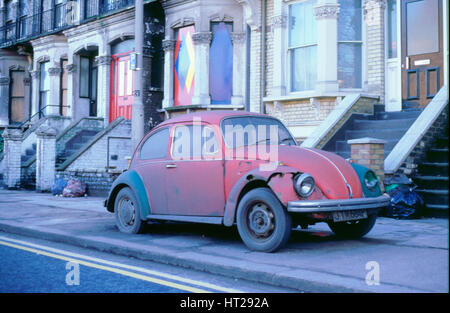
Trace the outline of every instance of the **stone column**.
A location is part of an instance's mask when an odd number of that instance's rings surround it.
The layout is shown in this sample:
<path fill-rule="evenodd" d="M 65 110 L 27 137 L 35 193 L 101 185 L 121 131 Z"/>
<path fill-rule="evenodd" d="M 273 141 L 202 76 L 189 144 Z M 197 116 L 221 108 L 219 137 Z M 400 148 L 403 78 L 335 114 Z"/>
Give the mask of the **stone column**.
<path fill-rule="evenodd" d="M 380 96 L 380 103 L 384 103 L 385 91 L 385 28 L 384 30 L 385 22 L 385 16 L 386 0 L 366 0 L 363 7 L 364 17 L 367 27 L 367 37 L 366 42 L 367 50 L 367 91 Z"/>
<path fill-rule="evenodd" d="M 231 105 L 244 105 L 244 100 L 246 81 L 245 83 L 246 72 L 245 59 L 246 53 L 246 49 L 245 45 L 246 41 L 246 35 L 243 31 L 238 33 L 234 32 L 231 35 L 233 46 L 233 73 Z"/>
<path fill-rule="evenodd" d="M 24 87 L 24 118 L 27 119 L 31 116 L 30 108 L 31 106 L 31 99 L 30 95 L 31 83 L 31 77 L 28 76 L 23 79 Z"/>
<path fill-rule="evenodd" d="M 15 189 L 20 186 L 21 168 L 21 153 L 22 133 L 20 129 L 14 129 L 6 128 L 2 135 L 4 140 L 4 158 L 3 162 L 4 172 L 4 182 L 8 189 Z"/>
<path fill-rule="evenodd" d="M 175 40 L 165 39 L 162 44 L 164 51 L 164 97 L 162 103 L 162 108 L 172 107 L 174 99 L 174 87 L 173 89 L 174 81 L 174 58 Z"/>
<path fill-rule="evenodd" d="M 369 168 L 375 172 L 379 179 L 382 191 L 384 190 L 383 182 L 384 178 L 384 146 L 387 142 L 384 140 L 373 138 L 361 138 L 357 139 L 348 140 L 347 142 L 351 147 L 351 158 L 355 163 Z"/>
<path fill-rule="evenodd" d="M 274 1 L 274 15 L 271 20 L 271 24 L 273 33 L 273 56 L 274 54 L 273 63 L 272 96 L 282 96 L 286 94 L 286 59 L 284 56 L 286 53 L 286 40 L 287 24 L 288 18 L 283 9 L 285 5 L 282 1 Z"/>
<path fill-rule="evenodd" d="M 6 76 L 1 76 L 0 79 L 0 125 L 8 125 L 9 123 L 9 94 L 10 78 Z"/>
<path fill-rule="evenodd" d="M 32 87 L 31 85 L 32 90 L 31 101 L 32 105 L 31 110 L 31 114 L 33 115 L 38 112 L 39 108 L 39 103 L 40 99 L 39 94 L 40 72 L 39 69 L 31 72 L 30 73 L 32 81 Z M 36 116 L 35 119 L 39 118 L 40 117 Z"/>
<path fill-rule="evenodd" d="M 36 162 L 36 190 L 41 192 L 50 191 L 55 178 L 56 170 L 55 171 L 56 149 L 56 129 L 42 125 L 36 132 L 37 139 Z"/>
<path fill-rule="evenodd" d="M 261 26 L 252 26 L 250 34 L 250 63 L 246 66 L 250 66 L 249 89 L 249 108 L 250 112 L 261 112 L 261 81 L 262 77 L 261 68 Z"/>
<path fill-rule="evenodd" d="M 209 85 L 209 55 L 210 45 L 212 38 L 212 32 L 198 32 L 191 35 L 195 46 L 195 64 L 194 87 L 194 92 L 192 100 L 192 105 L 208 105 L 211 103 Z"/>
<path fill-rule="evenodd" d="M 74 100 L 74 91 L 75 85 L 74 83 L 76 70 L 76 66 L 73 62 L 73 55 L 72 58 L 69 58 L 68 63 L 65 68 L 67 72 L 67 107 L 68 105 L 67 112 L 67 116 L 74 117 L 74 106 L 76 102 Z"/>
<path fill-rule="evenodd" d="M 108 55 L 105 55 L 96 57 L 98 67 L 97 68 L 98 72 L 97 95 L 97 117 L 103 118 L 106 126 L 108 124 L 109 116 L 109 107 L 110 75 L 110 66 L 112 59 L 112 57 Z"/>
<path fill-rule="evenodd" d="M 337 37 L 338 21 L 338 17 L 340 6 L 337 0 L 319 0 L 314 12 L 317 22 L 317 58 L 318 62 L 317 75 L 316 90 L 320 92 L 334 92 L 339 90 L 337 75 L 338 53 Z"/>
<path fill-rule="evenodd" d="M 49 102 L 45 111 L 45 115 L 60 115 L 60 95 L 61 73 L 62 71 L 60 67 L 55 66 L 48 69 L 49 79 L 50 79 Z"/>

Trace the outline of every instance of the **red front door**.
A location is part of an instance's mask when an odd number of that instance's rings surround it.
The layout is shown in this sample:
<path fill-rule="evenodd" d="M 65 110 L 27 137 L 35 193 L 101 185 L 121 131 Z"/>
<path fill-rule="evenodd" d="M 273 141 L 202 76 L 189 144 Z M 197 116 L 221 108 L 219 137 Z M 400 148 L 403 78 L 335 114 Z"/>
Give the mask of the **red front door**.
<path fill-rule="evenodd" d="M 121 116 L 127 119 L 131 119 L 132 113 L 132 104 L 134 100 L 133 93 L 133 86 L 134 82 L 133 73 L 130 69 L 130 52 L 118 54 L 112 56 L 111 69 L 111 85 L 109 122 L 111 122 L 118 117 Z"/>

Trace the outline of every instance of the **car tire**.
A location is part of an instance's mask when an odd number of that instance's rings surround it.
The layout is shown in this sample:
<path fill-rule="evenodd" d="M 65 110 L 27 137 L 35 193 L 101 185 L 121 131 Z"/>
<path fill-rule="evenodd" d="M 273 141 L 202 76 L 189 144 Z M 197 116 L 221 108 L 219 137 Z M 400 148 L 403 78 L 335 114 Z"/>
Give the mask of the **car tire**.
<path fill-rule="evenodd" d="M 256 188 L 245 194 L 239 203 L 236 218 L 238 231 L 242 240 L 250 250 L 263 252 L 274 252 L 286 244 L 290 236 L 292 223 L 291 217 L 271 190 L 267 188 Z"/>
<path fill-rule="evenodd" d="M 368 218 L 354 221 L 338 222 L 328 222 L 328 225 L 335 235 L 341 238 L 351 239 L 355 239 L 360 238 L 367 234 L 371 230 L 375 224 L 377 218 L 377 214 L 373 214 L 368 216 Z"/>
<path fill-rule="evenodd" d="M 118 193 L 115 199 L 114 206 L 114 210 L 116 225 L 120 231 L 124 233 L 133 234 L 142 233 L 145 226 L 145 222 L 141 220 L 140 211 L 140 207 L 136 197 L 133 191 L 127 187 L 123 187 Z"/>

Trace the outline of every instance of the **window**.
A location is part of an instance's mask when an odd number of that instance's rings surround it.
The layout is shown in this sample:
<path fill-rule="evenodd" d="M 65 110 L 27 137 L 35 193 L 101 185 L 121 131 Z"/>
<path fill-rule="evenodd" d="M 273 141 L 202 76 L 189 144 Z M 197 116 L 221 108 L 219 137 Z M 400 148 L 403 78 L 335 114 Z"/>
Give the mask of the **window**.
<path fill-rule="evenodd" d="M 407 54 L 408 56 L 421 54 L 439 52 L 439 4 L 438 0 L 432 0 L 428 1 L 420 0 L 421 1 L 408 2 L 406 5 L 406 34 Z"/>
<path fill-rule="evenodd" d="M 147 139 L 142 146 L 140 152 L 140 158 L 145 160 L 148 159 L 158 159 L 165 158 L 167 155 L 169 136 L 169 128 L 165 128 L 160 130 L 153 134 L 149 137 Z"/>
<path fill-rule="evenodd" d="M 362 88 L 362 15 L 361 0 L 340 0 L 340 11 L 338 17 L 338 82 L 340 88 Z"/>
<path fill-rule="evenodd" d="M 317 23 L 313 12 L 316 0 L 296 3 L 289 6 L 289 26 L 288 51 L 290 59 L 290 65 L 291 69 L 290 78 L 290 91 L 294 91 L 314 90 L 317 77 Z"/>
<path fill-rule="evenodd" d="M 209 75 L 211 104 L 231 104 L 233 71 L 233 46 L 230 34 L 233 30 L 233 24 L 229 22 L 211 22 L 211 31 L 213 35 L 210 48 L 210 62 Z"/>
<path fill-rule="evenodd" d="M 194 44 L 193 43 L 192 36 L 195 31 L 194 26 L 186 26 L 176 30 L 175 35 L 176 41 L 174 55 L 174 106 L 191 105 L 192 101 L 194 86 L 195 60 Z"/>
<path fill-rule="evenodd" d="M 397 56 L 397 5 L 396 0 L 389 0 L 388 3 L 387 16 L 388 22 L 387 20 L 388 26 L 388 58 L 396 58 Z"/>
<path fill-rule="evenodd" d="M 40 96 L 39 108 L 40 110 L 44 108 L 49 102 L 50 79 L 48 72 L 48 70 L 50 66 L 50 62 L 44 62 L 40 63 L 40 86 L 39 90 Z"/>
<path fill-rule="evenodd" d="M 79 97 L 82 98 L 88 98 L 89 96 L 89 86 L 90 86 L 89 82 L 90 62 L 90 58 L 85 56 L 80 56 L 80 84 Z"/>
<path fill-rule="evenodd" d="M 227 118 L 222 121 L 221 126 L 223 136 L 228 147 L 234 147 L 232 148 L 254 145 L 260 143 L 265 144 L 272 143 L 270 144 L 289 145 L 296 145 L 296 143 L 289 132 L 283 124 L 274 118 L 264 117 L 251 117 L 241 116 L 243 117 Z M 272 127 L 276 127 L 277 133 L 271 134 Z M 277 135 L 276 142 L 271 141 L 275 135 Z"/>
<path fill-rule="evenodd" d="M 25 117 L 24 96 L 25 94 L 23 81 L 25 73 L 24 71 L 11 71 L 10 74 L 11 83 L 10 98 L 10 123 L 13 124 L 23 122 Z"/>
<path fill-rule="evenodd" d="M 174 131 L 174 134 L 172 150 L 172 157 L 175 159 L 185 159 L 190 160 L 196 158 L 217 154 L 219 146 L 214 131 L 210 127 L 202 125 L 195 126 L 196 129 L 194 131 L 194 125 L 184 125 L 182 126 L 177 126 Z M 198 134 L 194 133 L 198 131 Z"/>

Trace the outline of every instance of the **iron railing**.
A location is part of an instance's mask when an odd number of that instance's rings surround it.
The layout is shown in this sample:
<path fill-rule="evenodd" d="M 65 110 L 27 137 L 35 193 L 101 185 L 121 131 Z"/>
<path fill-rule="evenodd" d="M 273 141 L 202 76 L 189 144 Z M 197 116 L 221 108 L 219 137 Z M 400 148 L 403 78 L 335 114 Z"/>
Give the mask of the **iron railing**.
<path fill-rule="evenodd" d="M 43 11 L 33 15 L 24 16 L 17 18 L 14 22 L 10 22 L 0 28 L 0 49 L 21 42 L 60 31 L 88 21 L 94 18 L 128 8 L 134 5 L 135 0 L 71 0 L 73 1 L 54 5 L 51 9 Z M 80 14 L 79 23 L 72 18 L 75 11 Z"/>

